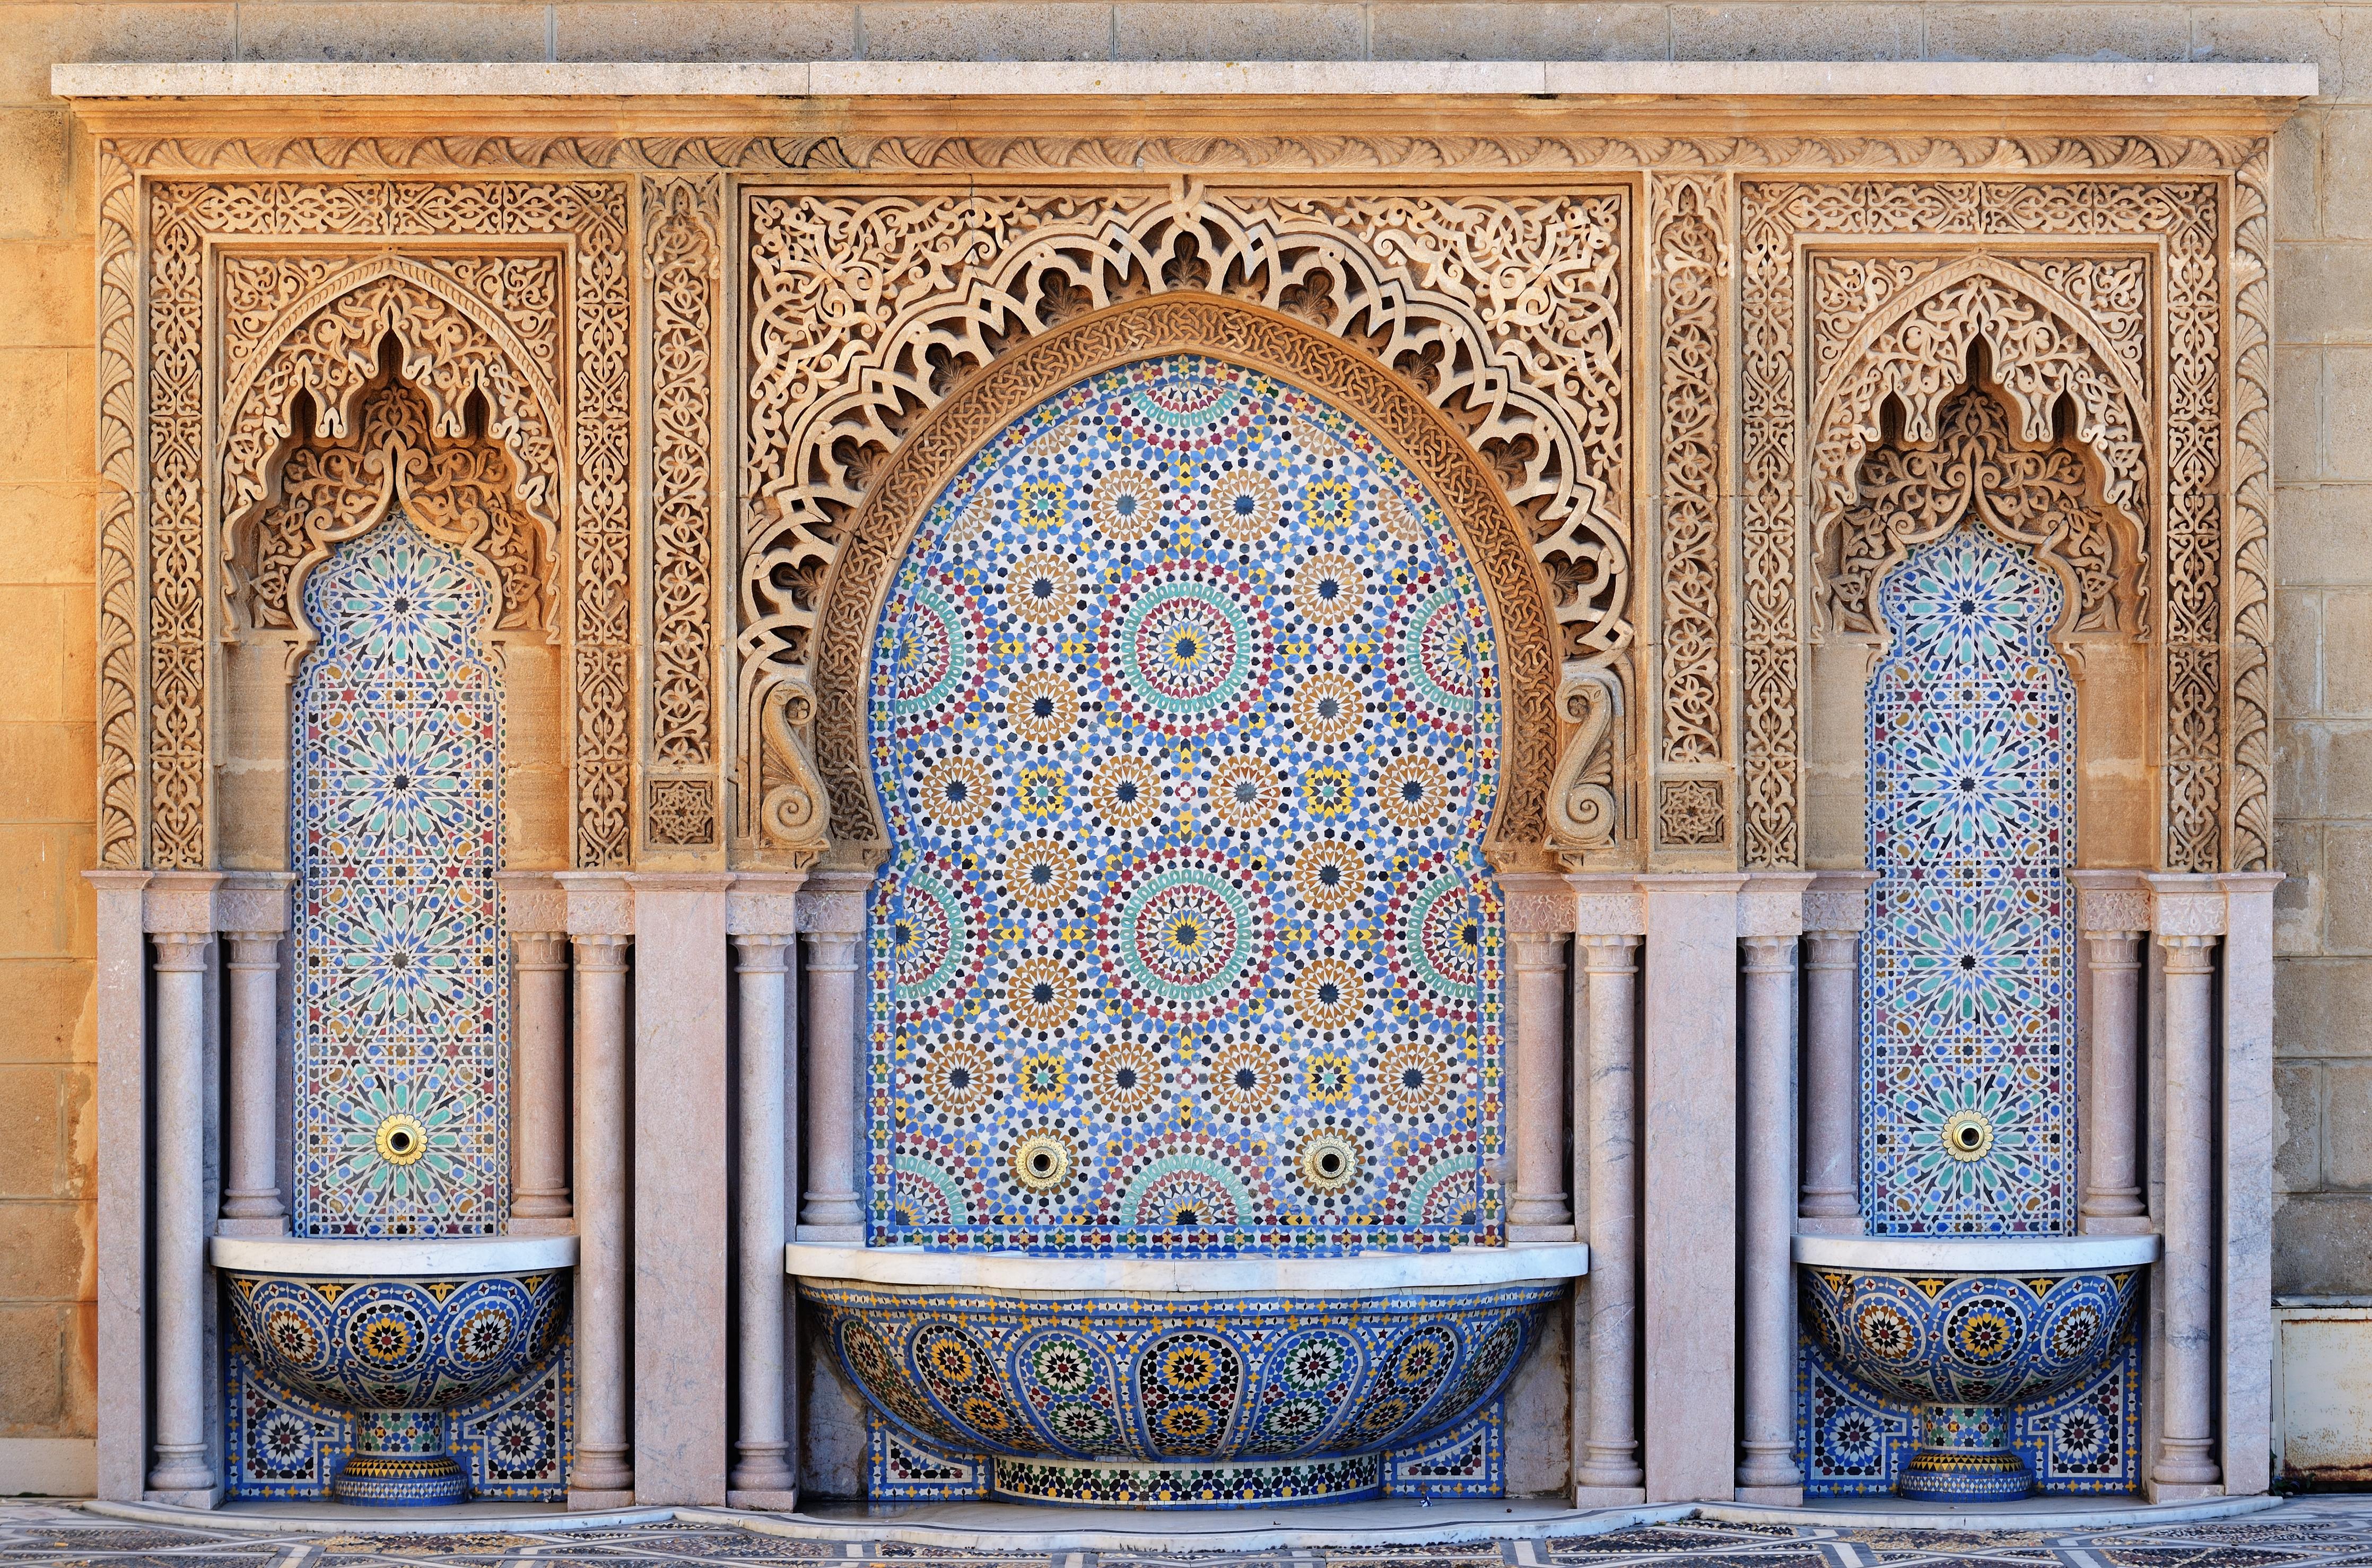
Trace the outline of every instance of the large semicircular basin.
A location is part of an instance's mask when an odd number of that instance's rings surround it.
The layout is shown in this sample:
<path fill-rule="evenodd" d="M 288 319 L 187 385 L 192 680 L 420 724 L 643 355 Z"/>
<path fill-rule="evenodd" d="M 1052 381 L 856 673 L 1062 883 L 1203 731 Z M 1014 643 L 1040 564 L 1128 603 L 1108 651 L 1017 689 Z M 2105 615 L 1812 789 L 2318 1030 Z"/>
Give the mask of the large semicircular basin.
<path fill-rule="evenodd" d="M 1199 1507 L 1340 1501 L 1378 1493 L 1388 1454 L 1419 1447 L 1461 1423 L 1499 1392 L 1542 1330 L 1552 1307 L 1588 1265 L 1584 1245 L 1470 1249 L 1330 1258 L 1083 1259 L 792 1245 L 786 1261 L 845 1375 L 883 1421 L 928 1451 L 984 1460 L 994 1496 L 1056 1504 Z"/>

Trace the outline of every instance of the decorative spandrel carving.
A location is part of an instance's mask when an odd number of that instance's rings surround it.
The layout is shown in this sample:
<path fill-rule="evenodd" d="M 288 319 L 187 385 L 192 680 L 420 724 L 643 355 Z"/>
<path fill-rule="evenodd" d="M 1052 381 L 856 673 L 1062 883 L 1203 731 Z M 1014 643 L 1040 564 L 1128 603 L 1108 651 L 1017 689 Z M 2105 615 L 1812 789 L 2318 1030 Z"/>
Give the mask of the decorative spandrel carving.
<path fill-rule="evenodd" d="M 2057 440 L 2056 406 L 2064 396 L 2102 472 L 2098 500 L 2133 524 L 2162 518 L 2166 600 L 2152 611 L 2167 669 L 2166 866 L 2210 870 L 2224 865 L 2224 411 L 2222 205 L 2215 183 L 2137 176 L 2128 179 L 1742 180 L 1741 391 L 1745 688 L 1744 847 L 1749 866 L 1793 865 L 1801 857 L 1801 637 L 1798 563 L 1808 527 L 1799 498 L 1839 520 L 1889 395 L 1932 416 L 1964 377 L 1967 349 L 1981 339 L 1999 364 L 1998 338 L 2016 337 L 2017 377 L 1995 376 L 2016 410 L 2021 443 L 2040 448 Z M 1961 238 L 1986 251 L 1913 254 L 1920 270 L 1839 269 L 1798 294 L 1799 245 L 1823 237 Z M 2103 245 L 2097 254 L 2000 254 L 1993 242 L 2043 236 L 2149 242 L 2161 261 Z M 1872 325 L 1813 329 L 1805 313 L 1860 297 Z M 1809 346 L 1822 395 L 1808 408 L 1799 345 Z M 1966 311 L 1928 313 L 1923 301 L 1965 290 Z M 1811 552 L 1814 567 L 1836 550 L 1821 531 Z M 2165 387 L 2166 407 L 2147 405 L 2150 384 Z M 2257 155 L 2254 142 L 2227 151 L 2234 161 Z M 1930 426 L 1905 419 L 1906 433 L 1924 440 Z M 2262 452 L 2262 421 L 2246 437 Z"/>
<path fill-rule="evenodd" d="M 237 625 L 253 630 L 295 630 L 302 575 L 335 542 L 368 524 L 390 490 L 390 462 L 400 464 L 407 515 L 431 539 L 478 553 L 493 569 L 503 593 L 494 626 L 499 630 L 550 630 L 557 600 L 556 557 L 547 527 L 517 503 L 514 463 L 505 448 L 468 424 L 458 440 L 437 436 L 427 399 L 408 382 L 389 378 L 363 396 L 344 438 L 328 438 L 309 430 L 285 452 L 267 504 L 231 528 L 229 590 Z"/>
<path fill-rule="evenodd" d="M 2139 630 L 2144 578 L 2138 532 L 2124 517 L 2098 504 L 2091 467 L 2070 441 L 2063 439 L 2037 451 L 2017 446 L 2001 399 L 1988 389 L 1966 384 L 1942 403 L 1934 446 L 1923 448 L 1889 441 L 1862 462 L 1855 502 L 1816 543 L 1830 624 L 1847 632 L 1874 634 L 1879 630 L 1872 596 L 1875 586 L 1914 547 L 1940 537 L 1971 513 L 1999 537 L 2032 549 L 2062 579 L 2071 613 L 2061 633 L 2130 633 Z"/>
<path fill-rule="evenodd" d="M 254 164 L 223 151 L 191 166 L 191 144 L 142 144 L 141 161 L 209 176 L 124 187 L 102 261 L 102 316 L 139 295 L 131 192 L 145 193 L 148 861 L 158 867 L 202 867 L 209 856 L 206 534 L 270 505 L 273 475 L 292 447 L 334 447 L 352 437 L 390 331 L 401 347 L 398 370 L 425 401 L 431 438 L 411 480 L 490 515 L 477 549 L 508 527 L 486 500 L 494 471 L 483 453 L 439 467 L 436 445 L 494 441 L 506 455 L 513 504 L 569 540 L 574 695 L 572 787 L 578 865 L 600 868 L 627 863 L 634 705 L 629 566 L 633 387 L 624 190 L 613 180 L 372 178 L 308 180 L 216 173 Z M 131 768 L 111 738 L 102 761 L 110 854 L 122 858 Z M 101 405 L 127 422 L 135 368 L 128 343 L 103 356 Z M 520 577 L 541 585 L 532 596 L 506 597 L 505 616 L 531 620 L 553 614 L 557 564 L 541 558 Z M 282 167 L 322 168 L 330 161 L 290 142 Z M 221 486 L 208 505 L 208 450 L 221 453 Z M 505 239 L 501 251 L 457 249 L 454 238 Z M 303 392 L 316 424 L 308 434 L 290 424 Z M 217 536 L 235 556 L 255 550 L 233 532 Z M 111 677 L 102 706 L 122 704 Z M 310 248 L 324 261 L 286 261 Z"/>
<path fill-rule="evenodd" d="M 1484 458 L 1521 520 L 1534 569 L 1545 576 L 1564 658 L 1619 670 L 1631 640 L 1622 197 L 1611 193 L 1570 198 L 1227 196 L 1192 191 L 939 197 L 815 195 L 757 196 L 750 205 L 747 441 L 741 575 L 745 703 L 754 719 L 769 681 L 808 664 L 852 517 L 912 426 L 1013 346 L 1111 304 L 1172 292 L 1215 293 L 1293 316 L 1372 356 L 1444 412 Z M 831 739 L 818 739 L 827 775 L 839 776 Z M 828 719 L 836 701 L 830 679 L 817 680 Z"/>

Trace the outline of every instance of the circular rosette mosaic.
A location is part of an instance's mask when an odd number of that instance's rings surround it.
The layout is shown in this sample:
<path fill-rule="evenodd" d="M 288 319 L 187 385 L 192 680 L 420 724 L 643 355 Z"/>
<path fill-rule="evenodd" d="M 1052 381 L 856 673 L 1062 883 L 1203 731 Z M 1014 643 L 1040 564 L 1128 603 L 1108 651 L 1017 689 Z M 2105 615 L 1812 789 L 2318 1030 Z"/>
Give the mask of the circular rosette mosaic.
<path fill-rule="evenodd" d="M 2099 1373 L 2124 1330 L 2139 1292 L 2139 1269 L 2055 1273 L 1896 1275 L 1804 1267 L 1798 1269 L 1804 1324 L 1841 1369 L 1903 1402 L 1996 1407 L 2050 1398 Z"/>
<path fill-rule="evenodd" d="M 308 1278 L 224 1271 L 225 1294 L 239 1339 L 271 1380 L 321 1402 L 346 1409 L 443 1409 L 483 1396 L 520 1376 L 552 1351 L 566 1316 L 570 1274 L 564 1270 L 530 1274 L 480 1276 L 450 1280 Z"/>
<path fill-rule="evenodd" d="M 826 1333 L 853 1383 L 885 1419 L 939 1452 L 1146 1462 L 1337 1457 L 1413 1446 L 1458 1424 L 1496 1394 L 1541 1330 L 1562 1285 L 1548 1283 L 1340 1295 L 1161 1297 L 953 1290 L 800 1279 L 800 1294 L 822 1314 Z"/>
<path fill-rule="evenodd" d="M 1223 563 L 1205 560 L 1180 559 L 1157 563 L 1128 578 L 1106 601 L 1101 622 L 1101 668 L 1106 690 L 1121 713 L 1165 736 L 1201 736 L 1226 728 L 1242 719 L 1265 693 L 1272 663 L 1269 615 L 1261 594 Z"/>
<path fill-rule="evenodd" d="M 1499 1214 L 1495 1184 L 1440 1182 L 1387 1214 L 1380 1199 L 1408 1163 L 1401 1150 L 1465 1125 L 1470 1176 L 1498 1152 L 1482 1096 L 1501 1058 L 1499 1011 L 1481 1005 L 1498 977 L 1498 900 L 1478 850 L 1496 801 L 1499 683 L 1480 583 L 1429 487 L 1358 419 L 1268 377 L 1205 356 L 1181 354 L 1091 374 L 1019 414 L 965 458 L 927 507 L 884 604 L 866 687 L 867 746 L 892 853 L 871 913 L 867 1115 L 878 1163 L 868 1227 L 876 1241 L 1052 1250 L 1227 1244 L 1287 1252 L 1486 1243 Z M 1022 1121 L 1075 1140 L 1086 1182 L 1029 1189 L 1010 1156 Z M 951 1198 L 948 1159 L 968 1160 L 987 1202 L 970 1210 Z"/>
<path fill-rule="evenodd" d="M 1125 1008 L 1175 1023 L 1200 1022 L 1229 1011 L 1265 979 L 1270 964 L 1270 902 L 1264 879 L 1222 852 L 1189 846 L 1174 846 L 1158 851 L 1122 871 L 1110 884 L 1104 900 L 1100 953 L 1109 998 Z"/>

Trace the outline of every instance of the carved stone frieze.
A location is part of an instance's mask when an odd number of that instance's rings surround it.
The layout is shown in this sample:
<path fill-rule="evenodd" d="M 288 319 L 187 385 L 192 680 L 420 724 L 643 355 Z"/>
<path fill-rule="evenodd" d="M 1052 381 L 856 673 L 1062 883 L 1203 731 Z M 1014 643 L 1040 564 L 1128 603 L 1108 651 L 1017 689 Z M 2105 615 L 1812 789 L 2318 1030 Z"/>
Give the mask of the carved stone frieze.
<path fill-rule="evenodd" d="M 722 180 L 715 178 L 645 181 L 642 196 L 649 296 L 650 631 L 647 710 L 651 807 L 645 842 L 678 847 L 706 847 L 719 843 L 715 768 L 719 744 L 716 508 L 717 357 L 715 340 L 721 289 Z"/>

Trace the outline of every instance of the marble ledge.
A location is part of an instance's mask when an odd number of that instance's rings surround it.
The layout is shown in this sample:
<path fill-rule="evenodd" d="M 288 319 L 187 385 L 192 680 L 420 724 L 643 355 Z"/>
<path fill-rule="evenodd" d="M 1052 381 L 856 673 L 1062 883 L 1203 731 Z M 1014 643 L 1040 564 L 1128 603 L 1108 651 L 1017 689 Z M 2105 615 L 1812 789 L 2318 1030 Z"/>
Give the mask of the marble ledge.
<path fill-rule="evenodd" d="M 52 92 L 68 99 L 488 97 L 615 98 L 1401 96 L 2032 99 L 2052 98 L 2185 98 L 2296 99 L 2316 95 L 2319 69 L 2312 64 L 1955 62 L 1033 62 L 455 63 L 134 63 L 59 64 L 52 68 Z"/>
<path fill-rule="evenodd" d="M 1807 1266 L 1892 1273 L 2044 1272 L 2141 1266 L 2157 1261 L 2161 1250 L 2157 1235 L 2102 1235 L 1991 1238 L 1903 1236 L 1831 1236 L 1798 1234 L 1793 1240 L 1793 1260 Z"/>
<path fill-rule="evenodd" d="M 426 1238 L 273 1237 L 214 1237 L 209 1245 L 209 1260 L 215 1269 L 291 1276 L 445 1277 L 548 1270 L 574 1265 L 578 1256 L 578 1237 L 569 1234 L 553 1236 Z"/>
<path fill-rule="evenodd" d="M 964 1253 L 793 1242 L 785 1249 L 785 1272 L 796 1277 L 900 1286 L 954 1287 L 1030 1293 L 1116 1293 L 1176 1295 L 1280 1292 L 1320 1294 L 1497 1285 L 1520 1282 L 1579 1278 L 1588 1272 L 1588 1248 L 1578 1243 L 1453 1249 L 1443 1252 L 1367 1252 L 1342 1257 L 1260 1257 L 1146 1259 L 1114 1257 L 1046 1257 L 1017 1253 Z"/>

